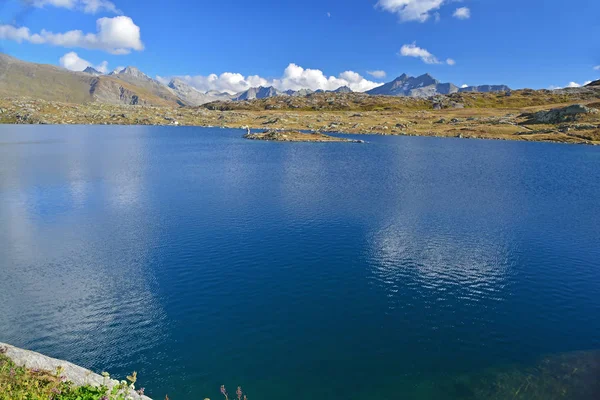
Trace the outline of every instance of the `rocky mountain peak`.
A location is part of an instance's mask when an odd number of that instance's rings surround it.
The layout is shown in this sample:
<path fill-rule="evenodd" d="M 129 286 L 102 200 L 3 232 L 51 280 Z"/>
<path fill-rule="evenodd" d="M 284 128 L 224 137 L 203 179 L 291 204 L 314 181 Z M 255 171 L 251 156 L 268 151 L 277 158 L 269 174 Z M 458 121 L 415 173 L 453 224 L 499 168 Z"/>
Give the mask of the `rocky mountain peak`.
<path fill-rule="evenodd" d="M 353 91 L 350 87 L 346 86 L 342 86 L 335 90 L 333 90 L 333 92 L 338 93 L 352 93 Z"/>
<path fill-rule="evenodd" d="M 192 90 L 197 91 L 197 89 L 196 89 L 185 82 L 179 78 L 174 78 L 166 85 L 172 89 L 179 90 Z"/>
<path fill-rule="evenodd" d="M 142 79 L 151 80 L 151 78 L 142 72 L 137 68 L 135 67 L 129 66 L 123 69 L 124 70 L 119 71 L 117 75 L 124 75 L 139 79 Z"/>
<path fill-rule="evenodd" d="M 101 72 L 90 66 L 89 66 L 82 71 L 82 72 L 98 76 L 100 75 L 104 75 Z"/>

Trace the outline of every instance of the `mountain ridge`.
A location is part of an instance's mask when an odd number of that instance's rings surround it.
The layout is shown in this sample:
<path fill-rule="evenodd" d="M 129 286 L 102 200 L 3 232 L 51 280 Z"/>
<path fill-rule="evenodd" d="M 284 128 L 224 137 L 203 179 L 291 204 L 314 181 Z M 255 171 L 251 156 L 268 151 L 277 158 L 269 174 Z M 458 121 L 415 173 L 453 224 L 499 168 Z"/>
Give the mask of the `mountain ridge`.
<path fill-rule="evenodd" d="M 194 87 L 184 79 L 175 77 L 165 84 L 149 76 L 136 67 L 129 66 L 105 75 L 90 65 L 81 72 L 76 72 L 52 65 L 31 63 L 0 53 L 0 94 L 38 97 L 42 99 L 80 103 L 97 101 L 114 104 L 198 106 L 215 101 L 241 101 L 281 96 L 304 97 L 317 93 L 355 93 L 349 86 L 341 86 L 334 90 L 313 90 L 306 88 L 282 91 L 272 86 L 252 87 L 233 95 L 213 90 L 204 92 Z M 404 73 L 392 81 L 363 93 L 368 95 L 399 96 L 422 98 L 468 92 L 480 92 L 511 91 L 507 85 L 483 85 L 460 88 L 451 83 L 442 83 L 428 73 L 413 77 Z"/>
<path fill-rule="evenodd" d="M 505 85 L 492 85 L 470 86 L 464 88 L 460 88 L 452 83 L 443 83 L 436 79 L 428 73 L 415 77 L 410 76 L 404 73 L 388 83 L 365 92 L 370 95 L 396 96 L 419 97 L 429 97 L 441 94 L 446 95 L 463 92 L 483 92 L 510 91 L 509 87 Z"/>

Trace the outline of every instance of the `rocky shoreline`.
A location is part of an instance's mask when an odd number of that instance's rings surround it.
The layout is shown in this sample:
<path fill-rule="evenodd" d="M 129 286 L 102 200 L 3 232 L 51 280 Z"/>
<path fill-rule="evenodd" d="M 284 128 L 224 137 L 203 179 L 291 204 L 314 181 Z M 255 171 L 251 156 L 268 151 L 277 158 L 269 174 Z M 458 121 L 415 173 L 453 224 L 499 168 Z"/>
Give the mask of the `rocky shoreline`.
<path fill-rule="evenodd" d="M 429 110 L 331 111 L 258 110 L 211 110 L 201 107 L 170 107 L 113 105 L 96 103 L 76 104 L 17 98 L 0 98 L 0 124 L 53 124 L 195 126 L 229 128 L 246 128 L 269 130 L 328 132 L 373 135 L 397 135 L 550 142 L 577 144 L 600 145 L 600 101 L 588 101 L 584 103 L 550 105 L 512 109 L 502 108 L 484 108 Z"/>
<path fill-rule="evenodd" d="M 81 386 L 88 385 L 98 387 L 104 385 L 111 389 L 120 383 L 113 379 L 106 378 L 89 370 L 64 360 L 55 359 L 33 351 L 21 349 L 8 344 L 0 342 L 0 348 L 4 354 L 13 361 L 16 365 L 23 366 L 27 368 L 48 371 L 56 371 L 58 367 L 62 369 L 62 375 L 75 386 Z M 129 395 L 134 400 L 153 400 L 145 395 L 139 394 L 133 390 L 130 390 Z"/>

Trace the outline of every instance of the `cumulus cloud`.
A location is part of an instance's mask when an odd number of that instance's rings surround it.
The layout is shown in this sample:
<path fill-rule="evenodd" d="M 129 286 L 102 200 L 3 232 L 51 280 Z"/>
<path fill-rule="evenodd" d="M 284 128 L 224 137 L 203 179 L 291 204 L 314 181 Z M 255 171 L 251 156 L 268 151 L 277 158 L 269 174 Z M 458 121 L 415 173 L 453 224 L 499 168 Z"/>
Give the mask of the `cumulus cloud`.
<path fill-rule="evenodd" d="M 72 71 L 82 71 L 91 66 L 98 71 L 102 73 L 108 72 L 108 62 L 104 61 L 98 65 L 94 65 L 88 61 L 79 57 L 77 53 L 73 52 L 69 52 L 59 59 L 60 65 L 65 68 Z"/>
<path fill-rule="evenodd" d="M 80 10 L 86 13 L 94 14 L 103 11 L 120 14 L 121 12 L 116 8 L 115 4 L 107 0 L 23 0 L 25 3 L 30 4 L 36 7 L 42 8 L 46 6 L 51 6 L 70 9 L 73 10 Z"/>
<path fill-rule="evenodd" d="M 469 19 L 471 16 L 471 12 L 469 8 L 467 7 L 459 7 L 461 8 L 457 8 L 453 14 L 453 18 L 454 17 L 458 19 Z"/>
<path fill-rule="evenodd" d="M 464 84 L 460 87 L 462 88 L 466 88 L 470 86 L 466 84 L 465 84 Z"/>
<path fill-rule="evenodd" d="M 449 0 L 379 0 L 376 6 L 384 10 L 397 14 L 402 22 L 412 21 L 425 22 L 431 17 L 432 13 L 440 8 L 445 3 Z"/>
<path fill-rule="evenodd" d="M 435 56 L 425 49 L 418 47 L 415 43 L 411 44 L 403 45 L 400 51 L 400 55 L 407 57 L 419 58 L 427 64 L 442 64 L 442 62 Z M 456 62 L 453 59 L 449 58 L 445 61 L 449 65 L 455 65 Z"/>
<path fill-rule="evenodd" d="M 219 75 L 213 74 L 206 76 L 178 76 L 185 82 L 203 92 L 214 90 L 221 92 L 236 93 L 247 90 L 252 87 L 263 86 L 272 86 L 279 90 L 297 90 L 307 88 L 313 90 L 334 90 L 342 86 L 347 86 L 356 91 L 367 91 L 382 84 L 370 81 L 353 71 L 346 71 L 336 76 L 327 76 L 319 69 L 306 69 L 292 63 L 285 69 L 281 78 L 275 79 L 266 79 L 257 75 L 247 76 L 237 73 L 227 72 Z M 172 78 L 157 76 L 157 80 L 166 83 Z"/>
<path fill-rule="evenodd" d="M 272 85 L 278 89 L 283 90 L 298 90 L 304 88 L 308 88 L 312 90 L 334 90 L 342 86 L 348 86 L 354 91 L 364 92 L 380 85 L 375 82 L 369 81 L 356 72 L 350 71 L 341 72 L 338 77 L 332 76 L 327 77 L 321 70 L 315 69 L 305 69 L 293 63 L 285 69 L 283 78 L 273 80 Z"/>
<path fill-rule="evenodd" d="M 386 77 L 386 72 L 382 70 L 376 70 L 372 71 L 367 71 L 367 73 L 375 78 L 382 79 Z"/>
<path fill-rule="evenodd" d="M 101 18 L 97 20 L 97 33 L 84 33 L 79 30 L 74 30 L 63 33 L 55 33 L 43 30 L 39 33 L 31 33 L 28 27 L 16 27 L 12 25 L 0 25 L 0 39 L 11 40 L 21 43 L 25 41 L 34 44 L 47 44 L 58 46 L 71 48 L 78 47 L 82 48 L 103 50 L 113 54 L 128 54 L 133 50 L 140 51 L 145 48 L 141 40 L 140 29 L 133 21 L 132 19 L 126 16 L 118 16 L 111 18 Z"/>

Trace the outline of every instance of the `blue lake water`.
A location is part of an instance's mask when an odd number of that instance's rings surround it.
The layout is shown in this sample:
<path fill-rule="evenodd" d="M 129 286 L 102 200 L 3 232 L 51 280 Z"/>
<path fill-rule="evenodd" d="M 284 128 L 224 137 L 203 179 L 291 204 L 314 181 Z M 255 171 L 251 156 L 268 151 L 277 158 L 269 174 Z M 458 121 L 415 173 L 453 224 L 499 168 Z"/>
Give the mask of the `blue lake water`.
<path fill-rule="evenodd" d="M 241 130 L 173 127 L 0 126 L 0 340 L 122 377 L 135 369 L 146 392 L 158 399 L 219 399 L 219 385 L 242 386 L 250 399 L 441 399 L 434 382 L 505 365 L 527 365 L 543 355 L 600 348 L 600 148 L 552 144 L 408 137 L 367 136 L 368 144 L 324 143 L 269 143 L 243 140 Z"/>

